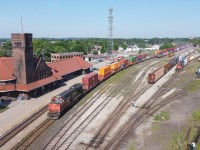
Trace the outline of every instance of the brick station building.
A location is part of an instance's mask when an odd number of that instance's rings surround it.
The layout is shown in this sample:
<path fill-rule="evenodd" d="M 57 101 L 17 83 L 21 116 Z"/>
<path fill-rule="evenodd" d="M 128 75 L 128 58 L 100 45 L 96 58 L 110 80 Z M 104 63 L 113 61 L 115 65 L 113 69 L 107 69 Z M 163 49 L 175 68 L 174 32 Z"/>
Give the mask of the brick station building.
<path fill-rule="evenodd" d="M 56 87 L 61 83 L 82 74 L 89 73 L 91 65 L 83 60 L 81 57 L 75 57 L 56 62 L 46 63 L 42 57 L 38 58 L 34 57 L 33 52 L 32 38 L 32 34 L 28 33 L 22 34 L 17 33 L 17 34 L 11 34 L 12 42 L 13 57 L 0 57 L 0 99 L 15 99 L 18 97 L 22 97 L 28 99 L 31 97 L 35 97 L 44 93 Z"/>

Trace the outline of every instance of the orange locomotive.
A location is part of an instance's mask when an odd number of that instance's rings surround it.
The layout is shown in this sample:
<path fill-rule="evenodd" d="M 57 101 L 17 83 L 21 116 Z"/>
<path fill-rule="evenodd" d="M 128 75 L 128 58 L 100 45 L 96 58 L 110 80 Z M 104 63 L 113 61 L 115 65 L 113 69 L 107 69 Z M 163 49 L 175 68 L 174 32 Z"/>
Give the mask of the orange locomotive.
<path fill-rule="evenodd" d="M 71 106 L 76 103 L 79 99 L 84 93 L 81 83 L 77 83 L 72 86 L 67 90 L 52 98 L 51 101 L 48 106 L 48 118 L 53 119 L 58 119 L 67 109 L 67 107 Z"/>

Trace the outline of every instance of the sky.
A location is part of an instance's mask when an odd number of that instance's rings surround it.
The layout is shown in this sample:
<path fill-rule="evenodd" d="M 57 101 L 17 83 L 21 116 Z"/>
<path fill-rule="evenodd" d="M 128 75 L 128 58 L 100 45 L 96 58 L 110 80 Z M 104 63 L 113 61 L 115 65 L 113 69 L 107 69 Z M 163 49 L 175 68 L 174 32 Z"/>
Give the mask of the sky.
<path fill-rule="evenodd" d="M 17 33 L 21 32 L 21 16 L 23 21 L 23 29 L 24 33 L 33 33 L 33 37 L 66 38 L 70 37 L 85 38 L 95 37 L 100 38 L 108 38 L 108 12 L 109 8 L 114 8 L 113 15 L 114 16 L 113 23 L 113 38 L 151 38 L 156 37 L 163 38 L 167 37 L 171 38 L 188 37 L 200 37 L 200 0 L 2 0 L 0 4 L 0 38 L 10 38 L 11 33 Z"/>

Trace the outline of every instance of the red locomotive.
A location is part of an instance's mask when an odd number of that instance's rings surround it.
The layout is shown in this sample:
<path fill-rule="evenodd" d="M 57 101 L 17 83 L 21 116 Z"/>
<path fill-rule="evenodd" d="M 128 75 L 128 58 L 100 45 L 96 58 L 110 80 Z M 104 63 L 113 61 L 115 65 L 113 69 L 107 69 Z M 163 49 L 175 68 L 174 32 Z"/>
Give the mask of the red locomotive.
<path fill-rule="evenodd" d="M 84 93 L 81 83 L 77 83 L 72 86 L 67 90 L 52 98 L 51 101 L 48 106 L 48 118 L 53 119 L 58 119 L 67 109 L 67 107 L 71 106 L 77 102 L 82 94 Z"/>

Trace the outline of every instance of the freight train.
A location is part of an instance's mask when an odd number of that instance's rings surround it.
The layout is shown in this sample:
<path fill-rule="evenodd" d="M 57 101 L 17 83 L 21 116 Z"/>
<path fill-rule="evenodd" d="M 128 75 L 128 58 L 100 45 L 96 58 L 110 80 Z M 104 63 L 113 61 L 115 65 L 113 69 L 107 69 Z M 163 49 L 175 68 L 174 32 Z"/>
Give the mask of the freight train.
<path fill-rule="evenodd" d="M 71 87 L 67 90 L 52 98 L 50 103 L 48 105 L 48 118 L 53 119 L 57 119 L 61 117 L 69 107 L 74 105 L 77 102 L 85 95 L 98 85 L 116 73 L 132 65 L 154 58 L 158 55 L 159 55 L 161 51 L 155 51 L 154 55 L 148 56 L 146 53 L 140 54 L 133 56 L 129 56 L 129 59 L 119 59 L 118 62 L 115 62 L 110 65 L 103 67 L 98 70 L 98 73 L 94 72 L 88 74 L 82 78 L 82 83 L 76 84 Z M 173 66 L 175 62 L 174 63 L 173 60 L 169 64 L 159 70 L 161 73 L 170 70 L 171 66 Z M 186 47 L 178 47 L 176 48 L 171 48 L 172 52 L 175 52 L 184 48 Z"/>
<path fill-rule="evenodd" d="M 194 54 L 190 56 L 183 56 L 177 64 L 176 69 L 176 71 L 180 71 L 183 70 L 183 69 L 188 63 L 194 59 L 198 58 L 199 56 L 199 54 Z"/>
<path fill-rule="evenodd" d="M 187 56 L 190 54 L 195 50 L 190 50 L 190 51 L 182 53 L 180 56 L 177 56 L 170 60 L 169 63 L 161 67 L 150 73 L 149 73 L 148 77 L 148 81 L 150 84 L 154 84 L 156 82 L 164 75 L 169 71 L 176 65 L 176 70 L 182 70 L 185 65 L 190 61 L 198 57 L 199 55 L 200 54 L 195 54 L 191 56 Z"/>

